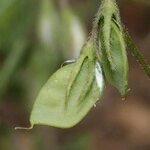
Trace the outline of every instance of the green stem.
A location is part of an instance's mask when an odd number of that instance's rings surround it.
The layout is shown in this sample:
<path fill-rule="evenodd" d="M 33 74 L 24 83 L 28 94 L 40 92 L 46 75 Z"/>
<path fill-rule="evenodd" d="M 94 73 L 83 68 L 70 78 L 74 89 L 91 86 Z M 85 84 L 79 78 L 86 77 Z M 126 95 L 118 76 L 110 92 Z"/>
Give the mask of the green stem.
<path fill-rule="evenodd" d="M 148 77 L 150 78 L 150 66 L 147 62 L 146 60 L 140 52 L 135 44 L 127 31 L 125 33 L 125 37 L 127 45 L 128 46 L 135 57 L 136 59 L 142 67 L 142 68 L 145 72 Z"/>

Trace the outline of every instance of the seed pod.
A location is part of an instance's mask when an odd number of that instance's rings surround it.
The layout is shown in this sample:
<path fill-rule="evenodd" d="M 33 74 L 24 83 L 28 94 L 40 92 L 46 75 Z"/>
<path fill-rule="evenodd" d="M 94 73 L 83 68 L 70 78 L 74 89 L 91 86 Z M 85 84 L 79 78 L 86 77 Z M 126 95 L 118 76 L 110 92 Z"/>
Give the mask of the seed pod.
<path fill-rule="evenodd" d="M 125 43 L 121 25 L 120 20 L 118 9 L 115 2 L 110 0 L 104 0 L 103 4 L 102 4 L 100 13 L 99 32 L 99 38 L 100 50 L 102 50 L 98 53 L 101 55 L 101 61 L 106 79 L 108 80 L 108 82 L 117 88 L 122 96 L 124 96 L 127 94 L 128 86 L 128 63 L 126 51 L 126 45 Z"/>
<path fill-rule="evenodd" d="M 96 58 L 94 53 L 95 47 L 89 42 L 84 46 L 79 58 L 76 63 L 68 65 L 58 70 L 49 80 L 44 86 L 41 90 L 34 105 L 31 115 L 30 120 L 32 126 L 36 124 L 48 125 L 63 128 L 68 128 L 73 126 L 77 124 L 89 111 L 95 104 L 99 98 L 102 94 L 104 83 L 103 77 L 99 63 L 96 63 Z"/>

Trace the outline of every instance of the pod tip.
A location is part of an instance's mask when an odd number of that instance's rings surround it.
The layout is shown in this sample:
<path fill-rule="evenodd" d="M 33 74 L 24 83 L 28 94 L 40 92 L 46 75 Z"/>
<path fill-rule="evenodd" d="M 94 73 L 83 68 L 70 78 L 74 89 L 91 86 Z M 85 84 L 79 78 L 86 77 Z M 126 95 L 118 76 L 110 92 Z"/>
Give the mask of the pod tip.
<path fill-rule="evenodd" d="M 33 125 L 30 127 L 16 127 L 13 129 L 18 130 L 29 130 L 33 129 Z"/>

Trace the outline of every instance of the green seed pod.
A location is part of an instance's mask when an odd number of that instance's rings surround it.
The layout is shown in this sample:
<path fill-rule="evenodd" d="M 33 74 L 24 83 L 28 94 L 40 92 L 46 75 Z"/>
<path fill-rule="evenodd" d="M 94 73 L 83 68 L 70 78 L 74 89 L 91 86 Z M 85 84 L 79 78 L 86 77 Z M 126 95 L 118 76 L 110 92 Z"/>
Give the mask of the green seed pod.
<path fill-rule="evenodd" d="M 109 0 L 104 0 L 102 4 L 100 12 L 99 29 L 99 38 L 100 50 L 99 55 L 100 53 L 101 60 L 100 60 L 102 64 L 104 73 L 106 78 L 110 84 L 111 84 L 117 88 L 122 96 L 126 96 L 128 89 L 128 63 L 126 51 L 126 46 L 124 38 L 123 31 L 121 26 L 119 13 L 115 1 Z"/>
<path fill-rule="evenodd" d="M 95 104 L 102 94 L 104 85 L 104 82 L 101 68 L 98 62 L 96 62 L 95 52 L 95 46 L 89 42 L 84 46 L 79 58 L 76 63 L 68 65 L 60 69 L 50 77 L 48 81 L 41 90 L 34 105 L 31 115 L 30 120 L 32 127 L 36 124 L 48 125 L 61 128 L 67 128 L 71 127 L 75 125 L 82 120 L 82 119 L 89 111 Z"/>

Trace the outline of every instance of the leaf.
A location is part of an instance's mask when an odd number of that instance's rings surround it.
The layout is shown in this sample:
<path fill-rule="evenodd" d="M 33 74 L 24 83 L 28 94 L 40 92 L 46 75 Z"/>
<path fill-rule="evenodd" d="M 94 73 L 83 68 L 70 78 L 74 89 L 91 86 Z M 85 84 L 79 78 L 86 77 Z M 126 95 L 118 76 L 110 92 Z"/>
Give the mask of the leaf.
<path fill-rule="evenodd" d="M 37 99 L 32 112 L 30 121 L 32 125 L 37 124 L 49 125 L 57 127 L 66 128 L 71 127 L 78 123 L 88 112 L 93 106 L 95 104 L 101 93 L 100 93 L 95 80 L 92 82 L 90 91 L 87 94 L 85 98 L 80 100 L 80 104 L 78 100 L 81 94 L 84 90 L 88 77 L 87 72 L 88 71 L 87 67 L 87 63 L 85 63 L 79 76 L 74 86 L 69 99 L 66 108 L 66 95 L 67 83 L 72 69 L 74 65 L 74 64 L 69 65 L 64 67 L 55 73 L 46 84 L 42 89 Z"/>

